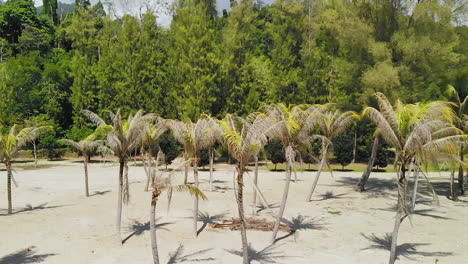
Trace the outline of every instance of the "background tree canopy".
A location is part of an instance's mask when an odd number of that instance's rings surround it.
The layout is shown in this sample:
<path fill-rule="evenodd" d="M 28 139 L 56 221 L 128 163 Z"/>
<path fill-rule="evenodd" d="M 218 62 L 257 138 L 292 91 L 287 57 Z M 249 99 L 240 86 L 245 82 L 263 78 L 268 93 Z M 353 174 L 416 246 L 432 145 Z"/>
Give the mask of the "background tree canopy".
<path fill-rule="evenodd" d="M 458 0 L 448 1 L 431 0 L 412 2 L 386 0 L 378 1 L 325 1 L 321 0 L 307 1 L 279 0 L 270 5 L 248 0 L 233 2 L 231 10 L 225 10 L 221 16 L 216 15 L 215 1 L 181 0 L 174 3 L 174 15 L 169 28 L 156 23 L 156 14 L 148 13 L 135 17 L 128 15 L 116 18 L 107 14 L 100 1 L 94 6 L 88 1 L 76 1 L 74 8 L 66 9 L 55 0 L 43 1 L 47 4 L 38 11 L 31 0 L 8 0 L 0 4 L 0 121 L 6 125 L 17 123 L 36 115 L 44 116 L 58 128 L 56 137 L 61 137 L 71 129 L 83 129 L 89 126 L 79 113 L 84 108 L 100 113 L 120 109 L 127 114 L 141 108 L 168 118 L 196 118 L 203 112 L 219 118 L 229 112 L 241 115 L 257 110 L 261 105 L 272 103 L 298 104 L 303 103 L 335 103 L 344 110 L 361 110 L 365 104 L 373 105 L 371 94 L 382 91 L 393 100 L 399 98 L 406 103 L 444 99 L 447 85 L 453 85 L 463 99 L 468 93 L 468 35 L 466 3 Z M 361 141 L 357 148 L 359 157 L 362 147 L 370 143 Z M 372 130 L 358 127 L 358 132 Z"/>

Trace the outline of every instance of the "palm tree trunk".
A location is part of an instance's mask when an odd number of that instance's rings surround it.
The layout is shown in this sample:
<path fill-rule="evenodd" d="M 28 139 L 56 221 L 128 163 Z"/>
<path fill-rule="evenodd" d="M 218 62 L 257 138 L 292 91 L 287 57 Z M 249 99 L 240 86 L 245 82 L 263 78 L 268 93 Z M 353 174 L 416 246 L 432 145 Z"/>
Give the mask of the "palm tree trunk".
<path fill-rule="evenodd" d="M 256 204 L 257 192 L 255 186 L 257 185 L 258 181 L 258 155 L 255 155 L 255 167 L 253 183 L 254 183 L 253 190 L 253 200 L 252 204 L 253 208 L 252 209 L 252 214 L 255 215 L 256 213 Z"/>
<path fill-rule="evenodd" d="M 209 179 L 210 183 L 210 191 L 213 191 L 213 168 L 214 156 L 214 152 L 212 148 L 210 151 L 210 181 Z"/>
<path fill-rule="evenodd" d="M 155 212 L 158 198 L 158 194 L 157 190 L 153 190 L 151 202 L 150 215 L 150 232 L 152 249 L 153 259 L 154 264 L 159 264 L 159 257 L 158 253 L 157 242 L 155 222 Z"/>
<path fill-rule="evenodd" d="M 392 236 L 390 252 L 389 264 L 394 264 L 396 260 L 397 254 L 396 256 L 397 241 L 400 225 L 404 218 L 407 214 L 407 208 L 406 210 L 407 204 L 407 180 L 405 174 L 405 165 L 403 164 L 400 169 L 398 183 L 398 191 L 397 212 L 395 218 L 394 231 L 393 229 Z"/>
<path fill-rule="evenodd" d="M 8 207 L 8 214 L 12 214 L 12 188 L 11 184 L 12 176 L 12 170 L 11 161 L 9 160 L 8 159 L 5 163 L 7 171 L 7 189 Z"/>
<path fill-rule="evenodd" d="M 413 194 L 412 201 L 411 210 L 414 211 L 415 207 L 417 193 L 419 180 L 419 164 L 416 163 L 415 165 L 416 165 L 415 171 L 414 182 Z M 415 162 L 417 162 L 416 160 Z"/>
<path fill-rule="evenodd" d="M 249 264 L 248 246 L 246 230 L 246 224 L 244 212 L 243 199 L 243 179 L 244 167 L 243 169 L 239 163 L 237 170 L 238 168 L 237 187 L 237 194 L 236 199 L 238 206 L 238 210 L 240 223 L 241 227 L 240 231 L 241 231 L 242 248 L 243 256 L 243 264 Z"/>
<path fill-rule="evenodd" d="M 323 155 L 320 165 L 317 172 L 316 177 L 314 181 L 310 191 L 307 197 L 306 202 L 309 202 L 317 185 L 322 169 L 326 162 L 327 153 L 328 149 L 328 146 L 325 146 L 324 149 L 322 156 Z"/>
<path fill-rule="evenodd" d="M 86 197 L 89 197 L 89 193 L 88 180 L 88 155 L 84 155 L 84 160 L 83 165 L 84 163 L 85 180 L 85 193 Z"/>
<path fill-rule="evenodd" d="M 289 186 L 291 179 L 291 175 L 292 165 L 288 162 L 287 166 L 285 186 L 284 187 L 282 199 L 280 207 L 278 214 L 276 218 L 275 224 L 273 228 L 272 244 L 276 242 L 276 238 L 279 228 L 281 220 L 285 210 L 288 194 L 289 190 Z"/>
<path fill-rule="evenodd" d="M 36 141 L 34 140 L 32 141 L 33 147 L 33 151 L 35 166 L 36 169 L 37 167 L 37 152 Z"/>
<path fill-rule="evenodd" d="M 149 169 L 147 165 L 147 160 L 149 165 L 150 163 L 151 155 L 149 151 L 145 154 L 147 155 L 143 154 L 145 157 L 146 155 L 146 159 L 143 159 L 143 163 L 145 172 L 147 177 L 147 179 L 145 187 L 145 191 L 148 191 L 151 179 L 151 175 Z"/>
<path fill-rule="evenodd" d="M 464 195 L 464 178 L 463 169 L 462 165 L 459 166 L 458 177 L 458 183 L 460 191 L 460 195 Z M 464 160 L 463 145 L 461 146 L 460 155 L 460 159 L 463 163 Z"/>
<path fill-rule="evenodd" d="M 130 198 L 129 187 L 128 170 L 128 161 L 125 161 L 124 164 L 124 174 L 123 181 L 124 179 L 123 192 L 123 202 L 126 204 L 128 204 Z"/>
<path fill-rule="evenodd" d="M 454 175 L 455 173 L 454 168 L 451 169 L 450 180 L 450 189 L 452 201 L 458 201 L 458 199 L 455 188 L 454 177 L 455 179 Z"/>
<path fill-rule="evenodd" d="M 122 213 L 123 193 L 123 183 L 124 165 L 125 161 L 120 161 L 119 168 L 119 178 L 118 195 L 117 210 L 116 227 L 118 235 L 119 242 L 120 244 L 122 243 L 121 230 L 121 219 Z"/>
<path fill-rule="evenodd" d="M 184 184 L 187 184 L 188 179 L 188 175 L 189 165 L 187 161 L 187 154 L 185 151 L 183 157 L 184 157 L 184 161 L 186 162 L 185 168 L 184 166 L 185 171 L 184 180 Z"/>
<path fill-rule="evenodd" d="M 379 144 L 379 137 L 375 136 L 372 148 L 371 156 L 368 163 L 367 167 L 365 171 L 362 175 L 359 181 L 355 187 L 355 190 L 360 192 L 365 191 L 365 185 L 370 175 L 376 158 L 378 146 Z"/>
<path fill-rule="evenodd" d="M 198 214 L 199 198 L 196 194 L 194 197 L 194 201 L 193 218 L 193 237 L 196 238 L 198 234 L 198 227 L 197 229 Z M 194 162 L 193 168 L 194 166 L 194 184 L 197 189 L 199 187 L 198 172 L 198 165 L 196 159 Z"/>

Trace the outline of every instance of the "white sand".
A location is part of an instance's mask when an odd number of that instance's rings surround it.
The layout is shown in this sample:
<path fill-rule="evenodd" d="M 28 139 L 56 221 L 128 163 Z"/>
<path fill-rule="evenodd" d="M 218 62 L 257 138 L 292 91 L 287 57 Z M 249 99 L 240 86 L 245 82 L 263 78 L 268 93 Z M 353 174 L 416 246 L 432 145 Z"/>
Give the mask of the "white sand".
<path fill-rule="evenodd" d="M 149 232 L 144 230 L 130 237 L 124 245 L 118 245 L 115 235 L 115 210 L 117 202 L 116 192 L 118 168 L 116 164 L 91 164 L 89 169 L 90 175 L 90 193 L 104 192 L 88 198 L 84 197 L 83 171 L 81 163 L 62 161 L 56 167 L 33 170 L 17 170 L 16 178 L 20 186 L 13 189 L 13 208 L 18 211 L 30 206 L 39 208 L 6 216 L 6 172 L 1 171 L 0 192 L 0 233 L 2 237 L 0 244 L 0 264 L 29 263 L 36 260 L 46 263 L 152 263 Z M 291 184 L 285 218 L 290 219 L 302 215 L 310 222 L 309 229 L 301 230 L 277 242 L 277 246 L 264 254 L 264 259 L 254 263 L 388 263 L 388 251 L 371 247 L 374 243 L 364 237 L 374 234 L 379 237 L 392 230 L 394 212 L 385 210 L 395 203 L 394 173 L 372 173 L 368 187 L 384 183 L 364 193 L 353 192 L 353 184 L 361 174 L 352 172 L 335 172 L 333 180 L 327 172 L 321 178 L 312 202 L 304 202 L 315 172 L 298 173 L 300 182 Z M 400 256 L 398 263 L 437 263 L 468 263 L 468 203 L 454 203 L 441 194 L 439 207 L 421 203 L 416 206 L 420 213 L 412 217 L 413 227 L 407 218 L 402 225 L 398 242 L 406 256 Z M 186 193 L 174 193 L 170 214 L 166 213 L 167 202 L 164 194 L 157 208 L 158 224 L 164 224 L 157 232 L 161 259 L 162 263 L 240 263 L 242 258 L 227 251 L 241 249 L 240 232 L 227 230 L 214 230 L 207 226 L 196 239 L 192 238 L 191 219 L 192 198 Z M 225 213 L 225 218 L 237 217 L 237 209 L 232 188 L 233 168 L 223 164 L 215 173 L 217 192 L 208 192 L 208 172 L 200 172 L 201 187 L 210 200 L 200 202 L 200 209 L 212 215 Z M 148 221 L 150 198 L 150 192 L 143 192 L 145 179 L 142 167 L 130 167 L 129 175 L 131 182 L 131 202 L 123 210 L 123 232 L 125 237 L 133 232 L 132 226 L 136 221 L 143 224 Z M 284 172 L 275 172 L 260 171 L 259 184 L 269 203 L 278 204 L 282 194 Z M 260 251 L 270 244 L 271 232 L 252 231 L 247 232 L 249 242 L 255 250 Z M 246 178 L 246 213 L 251 214 L 252 187 Z M 442 191 L 448 190 L 447 174 L 442 182 L 435 185 Z M 34 246 L 26 258 L 20 255 L 8 256 Z M 324 199 L 320 195 L 332 190 L 336 198 Z M 258 216 L 271 219 L 271 214 L 264 209 Z M 280 232 L 278 237 L 287 236 L 285 232 Z M 175 177 L 182 178 L 184 173 L 180 173 Z M 433 180 L 440 175 L 432 174 Z"/>

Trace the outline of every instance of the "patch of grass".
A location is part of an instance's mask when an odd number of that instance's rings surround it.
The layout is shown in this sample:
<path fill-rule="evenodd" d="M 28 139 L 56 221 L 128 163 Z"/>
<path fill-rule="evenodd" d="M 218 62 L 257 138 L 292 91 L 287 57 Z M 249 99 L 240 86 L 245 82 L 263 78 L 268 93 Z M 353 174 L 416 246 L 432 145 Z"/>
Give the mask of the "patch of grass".
<path fill-rule="evenodd" d="M 330 214 L 337 215 L 341 215 L 341 211 L 326 211 Z"/>

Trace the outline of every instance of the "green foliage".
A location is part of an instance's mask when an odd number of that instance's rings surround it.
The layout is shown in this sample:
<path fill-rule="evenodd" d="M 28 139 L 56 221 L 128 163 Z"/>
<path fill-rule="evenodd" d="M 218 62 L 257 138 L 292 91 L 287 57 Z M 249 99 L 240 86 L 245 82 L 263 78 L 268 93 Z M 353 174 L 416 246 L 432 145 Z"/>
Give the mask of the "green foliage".
<path fill-rule="evenodd" d="M 271 140 L 265 145 L 265 149 L 267 157 L 267 159 L 271 161 L 275 166 L 275 170 L 277 164 L 286 162 L 285 154 L 284 151 L 284 147 L 281 142 L 280 140 Z"/>
<path fill-rule="evenodd" d="M 180 155 L 181 151 L 181 147 L 177 144 L 177 141 L 173 135 L 168 131 L 161 135 L 161 136 L 158 141 L 158 143 L 159 147 L 164 154 L 164 164 L 169 165 L 170 165 L 175 158 Z"/>
<path fill-rule="evenodd" d="M 422 1 L 416 3 L 402 2 L 396 6 L 390 1 L 302 1 L 277 0 L 268 6 L 251 0 L 233 1 L 231 11 L 225 11 L 221 17 L 216 16 L 215 1 L 180 0 L 175 3 L 173 20 L 168 28 L 159 25 L 154 14 L 142 14 L 138 17 L 126 15 L 117 19 L 105 13 L 101 1 L 92 7 L 90 0 L 77 0 L 74 4 L 74 12 L 63 16 L 58 0 L 45 0 L 39 14 L 31 0 L 9 0 L 0 4 L 0 121 L 6 125 L 18 123 L 33 116 L 45 116 L 59 128 L 58 137 L 72 127 L 69 138 L 78 140 L 85 137 L 88 125 L 81 114 L 81 109 L 88 109 L 105 116 L 107 111 L 121 110 L 128 113 L 143 109 L 166 118 L 188 118 L 194 120 L 203 112 L 219 118 L 228 112 L 244 116 L 270 103 L 298 104 L 303 103 L 335 103 L 338 110 L 362 110 L 363 106 L 375 104 L 371 95 L 378 91 L 386 94 L 392 102 L 399 98 L 405 103 L 426 102 L 438 99 L 449 99 L 445 93 L 447 85 L 453 85 L 463 99 L 468 93 L 468 28 L 466 24 L 466 7 L 454 8 L 454 2 Z M 374 129 L 367 123 L 358 125 L 357 161 L 366 161 L 370 155 Z"/>
<path fill-rule="evenodd" d="M 344 167 L 350 164 L 353 159 L 354 137 L 352 132 L 354 132 L 352 130 L 348 129 L 348 131 L 337 136 L 333 138 L 333 149 L 335 157 L 335 161 L 342 165 L 342 166 L 344 170 Z"/>
<path fill-rule="evenodd" d="M 205 149 L 200 152 L 200 154 L 199 159 L 197 165 L 199 167 L 204 167 L 209 164 L 210 160 L 210 151 L 207 149 Z"/>

